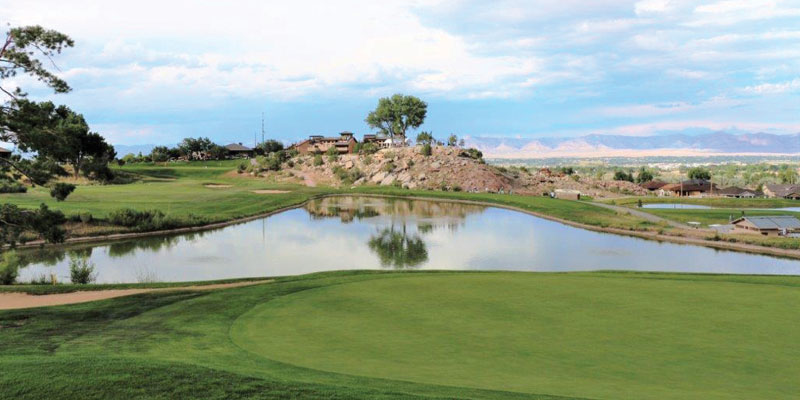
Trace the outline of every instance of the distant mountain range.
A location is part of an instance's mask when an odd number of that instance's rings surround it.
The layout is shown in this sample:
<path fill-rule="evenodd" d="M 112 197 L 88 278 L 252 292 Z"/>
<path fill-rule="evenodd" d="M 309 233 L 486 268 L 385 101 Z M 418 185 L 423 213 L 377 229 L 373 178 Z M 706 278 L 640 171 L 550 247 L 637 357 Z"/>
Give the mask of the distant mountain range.
<path fill-rule="evenodd" d="M 561 157 L 626 157 L 671 156 L 740 155 L 773 155 L 800 154 L 800 133 L 787 135 L 761 133 L 733 134 L 722 132 L 693 135 L 679 134 L 670 134 L 654 136 L 595 135 L 567 138 L 535 138 L 466 137 L 467 146 L 475 147 L 491 158 L 538 158 Z"/>

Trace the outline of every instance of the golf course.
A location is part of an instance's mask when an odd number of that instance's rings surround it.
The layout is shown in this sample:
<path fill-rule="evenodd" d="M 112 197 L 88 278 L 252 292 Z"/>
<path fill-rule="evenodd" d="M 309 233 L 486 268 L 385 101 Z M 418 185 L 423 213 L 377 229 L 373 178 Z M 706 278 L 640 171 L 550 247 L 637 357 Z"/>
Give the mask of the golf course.
<path fill-rule="evenodd" d="M 65 306 L 0 312 L 0 392 L 4 398 L 175 398 L 191 396 L 205 398 L 366 398 L 707 399 L 791 399 L 797 394 L 800 371 L 796 307 L 800 302 L 800 279 L 793 277 L 739 276 L 643 273 L 379 272 L 353 271 L 280 278 L 265 284 L 206 292 L 168 291 Z"/>

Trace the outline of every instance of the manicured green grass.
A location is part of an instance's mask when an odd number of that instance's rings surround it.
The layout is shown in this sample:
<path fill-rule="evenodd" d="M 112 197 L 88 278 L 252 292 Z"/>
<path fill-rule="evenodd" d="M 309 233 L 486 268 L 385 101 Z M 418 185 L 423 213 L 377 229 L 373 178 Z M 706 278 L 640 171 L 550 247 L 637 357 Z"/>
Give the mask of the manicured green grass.
<path fill-rule="evenodd" d="M 665 218 L 681 222 L 697 221 L 706 226 L 713 224 L 728 224 L 731 219 L 736 219 L 743 215 L 754 216 L 760 216 L 791 215 L 796 217 L 800 217 L 800 213 L 796 212 L 775 210 L 774 211 L 766 210 L 717 209 L 646 209 L 642 208 L 641 210 Z"/>
<path fill-rule="evenodd" d="M 795 207 L 800 207 L 800 201 L 796 200 L 773 198 L 761 198 L 745 199 L 712 197 L 704 198 L 678 197 L 657 197 L 650 196 L 646 197 L 631 197 L 602 201 L 619 205 L 634 206 L 641 200 L 643 204 L 658 203 L 670 203 L 689 204 L 704 205 L 717 208 L 772 208 Z"/>
<path fill-rule="evenodd" d="M 210 398 L 494 398 L 790 399 L 800 390 L 800 330 L 796 304 L 800 304 L 800 277 L 780 277 L 635 273 L 381 272 L 344 272 L 282 278 L 269 284 L 204 293 L 154 293 L 72 306 L 0 312 L 0 397 L 17 398 L 201 397 Z"/>

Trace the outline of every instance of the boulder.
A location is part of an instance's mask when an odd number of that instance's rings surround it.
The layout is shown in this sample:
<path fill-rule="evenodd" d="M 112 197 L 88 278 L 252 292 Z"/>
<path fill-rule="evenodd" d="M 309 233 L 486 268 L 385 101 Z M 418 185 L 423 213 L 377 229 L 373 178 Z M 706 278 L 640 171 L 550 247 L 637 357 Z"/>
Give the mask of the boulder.
<path fill-rule="evenodd" d="M 370 180 L 371 182 L 375 183 L 379 183 L 383 181 L 387 174 L 386 172 L 379 172 L 373 176 Z"/>

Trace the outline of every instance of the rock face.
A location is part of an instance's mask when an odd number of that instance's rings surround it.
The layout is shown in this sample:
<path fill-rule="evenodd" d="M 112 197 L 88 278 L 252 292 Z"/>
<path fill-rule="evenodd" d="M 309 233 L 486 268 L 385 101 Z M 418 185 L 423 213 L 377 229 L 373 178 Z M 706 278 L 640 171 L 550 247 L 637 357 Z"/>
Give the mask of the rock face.
<path fill-rule="evenodd" d="M 337 186 L 377 185 L 392 185 L 411 188 L 446 190 L 459 190 L 472 192 L 515 193 L 542 195 L 557 189 L 578 189 L 582 194 L 597 197 L 613 196 L 617 193 L 639 194 L 645 190 L 629 182 L 612 182 L 554 174 L 548 170 L 523 172 L 518 170 L 510 171 L 486 164 L 481 160 L 473 158 L 459 148 L 438 146 L 433 148 L 432 156 L 422 156 L 419 147 L 384 149 L 372 155 L 343 155 L 333 162 L 324 156 L 324 165 L 313 167 L 313 156 L 299 156 L 294 158 L 292 168 L 285 164 L 282 171 L 270 172 L 266 175 L 275 179 L 294 182 L 298 181 Z"/>

